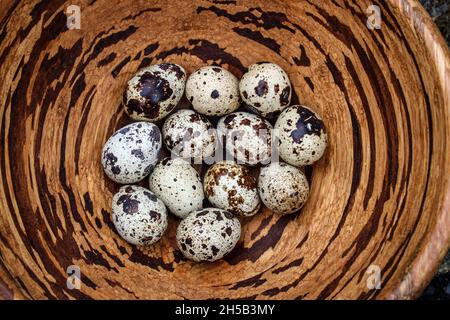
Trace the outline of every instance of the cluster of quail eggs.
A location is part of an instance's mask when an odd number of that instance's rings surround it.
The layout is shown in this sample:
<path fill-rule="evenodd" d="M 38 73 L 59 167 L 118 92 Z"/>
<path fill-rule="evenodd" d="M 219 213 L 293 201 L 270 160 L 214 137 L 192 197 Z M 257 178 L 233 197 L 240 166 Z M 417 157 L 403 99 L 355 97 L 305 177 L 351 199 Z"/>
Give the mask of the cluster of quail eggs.
<path fill-rule="evenodd" d="M 137 245 L 150 245 L 159 240 L 167 229 L 169 213 L 180 219 L 176 236 L 179 249 L 185 257 L 194 261 L 214 261 L 222 258 L 234 248 L 241 236 L 240 219 L 258 214 L 263 205 L 276 213 L 289 214 L 300 211 L 309 196 L 309 184 L 302 167 L 312 164 L 321 158 L 327 145 L 327 134 L 322 120 L 311 108 L 301 105 L 290 105 L 293 90 L 287 73 L 274 63 L 263 62 L 252 65 L 239 81 L 232 73 L 219 66 L 203 66 L 188 77 L 184 67 L 171 63 L 156 64 L 139 70 L 128 83 L 122 99 L 125 111 L 135 122 L 116 131 L 107 141 L 103 148 L 101 160 L 106 175 L 115 182 L 123 185 L 112 199 L 112 220 L 119 234 L 129 243 Z M 202 179 L 192 162 L 211 164 Z M 184 93 L 192 109 L 177 109 Z M 161 152 L 164 145 L 171 157 L 163 157 Z M 146 188 L 136 184 L 147 178 Z M 256 169 L 260 175 L 252 174 Z"/>

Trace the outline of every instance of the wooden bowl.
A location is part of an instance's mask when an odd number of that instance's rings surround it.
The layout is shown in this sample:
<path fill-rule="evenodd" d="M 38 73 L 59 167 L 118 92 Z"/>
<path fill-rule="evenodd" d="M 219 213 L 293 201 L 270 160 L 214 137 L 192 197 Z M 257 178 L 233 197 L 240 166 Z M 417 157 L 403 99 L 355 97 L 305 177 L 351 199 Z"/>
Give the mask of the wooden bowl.
<path fill-rule="evenodd" d="M 2 0 L 0 7 L 0 292 L 4 298 L 108 299 L 171 299 L 186 298 L 329 299 L 416 298 L 432 277 L 450 244 L 450 91 L 449 52 L 431 19 L 416 0 L 250 1 L 154 1 L 85 0 L 22 1 Z M 243 235 L 235 250 L 221 262 L 197 264 L 185 260 L 177 248 L 174 237 L 177 221 L 172 219 L 168 232 L 159 243 L 145 248 L 128 245 L 115 231 L 110 218 L 112 194 L 120 188 L 104 176 L 99 159 L 101 147 L 114 130 L 129 122 L 121 106 L 121 97 L 126 82 L 140 67 L 164 61 L 179 63 L 190 72 L 202 65 L 217 63 L 240 77 L 249 65 L 258 61 L 273 61 L 288 72 L 296 92 L 295 100 L 313 107 L 322 115 L 331 135 L 327 154 L 313 168 L 311 198 L 299 214 L 280 216 L 267 211 L 243 222 Z M 371 4 L 377 4 L 381 13 L 381 29 L 368 29 L 367 24 Z M 71 20 L 76 13 L 70 5 L 75 3 L 81 7 L 81 29 L 67 29 L 67 15 Z M 81 288 L 72 290 L 67 285 L 68 272 L 74 271 L 77 266 L 81 273 Z M 381 278 L 380 286 L 376 285 L 377 273 Z"/>

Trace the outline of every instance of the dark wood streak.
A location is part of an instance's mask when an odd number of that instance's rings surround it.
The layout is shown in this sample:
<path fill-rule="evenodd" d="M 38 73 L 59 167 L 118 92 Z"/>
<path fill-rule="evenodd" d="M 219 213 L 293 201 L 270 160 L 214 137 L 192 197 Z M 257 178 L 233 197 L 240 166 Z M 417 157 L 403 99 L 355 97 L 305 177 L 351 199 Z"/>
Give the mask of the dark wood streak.
<path fill-rule="evenodd" d="M 111 280 L 107 278 L 105 278 L 105 280 L 110 286 L 114 288 L 117 287 L 123 290 L 127 293 L 133 295 L 133 296 L 135 299 L 139 299 L 139 297 L 132 291 L 126 288 L 117 281 Z"/>
<path fill-rule="evenodd" d="M 155 270 L 159 270 L 159 268 L 160 268 L 167 271 L 172 272 L 174 271 L 174 267 L 172 263 L 164 263 L 164 261 L 159 257 L 157 258 L 149 256 L 145 254 L 137 248 L 133 248 L 132 251 L 131 255 L 129 257 L 129 261 L 137 263 L 143 265 Z"/>
<path fill-rule="evenodd" d="M 238 282 L 233 286 L 229 289 L 232 290 L 237 290 L 246 287 L 257 287 L 265 283 L 266 283 L 267 280 L 261 278 L 263 274 L 263 272 L 252 277 Z"/>
<path fill-rule="evenodd" d="M 114 61 L 117 56 L 118 55 L 114 52 L 112 52 L 106 57 L 97 63 L 97 67 L 100 67 L 105 66 Z"/>
<path fill-rule="evenodd" d="M 277 287 L 270 289 L 267 290 L 261 293 L 263 296 L 272 297 L 273 297 L 281 293 L 286 292 L 291 289 L 297 286 L 303 278 L 302 276 L 291 283 L 288 284 L 282 287 Z"/>
<path fill-rule="evenodd" d="M 120 72 L 123 68 L 124 67 L 131 61 L 131 57 L 129 56 L 125 58 L 118 64 L 117 64 L 111 72 L 112 77 L 115 78 L 117 77 Z"/>
<path fill-rule="evenodd" d="M 256 239 L 264 228 L 269 224 L 273 217 L 269 216 L 265 218 L 261 221 L 261 222 L 256 230 L 252 233 L 250 237 L 252 241 L 253 240 Z"/>
<path fill-rule="evenodd" d="M 281 237 L 286 226 L 290 221 L 294 220 L 296 215 L 295 214 L 291 215 L 286 215 L 281 217 L 274 223 L 266 234 L 255 242 L 251 247 L 247 248 L 244 247 L 241 241 L 232 252 L 223 259 L 231 265 L 235 265 L 243 261 L 248 260 L 254 262 L 266 251 L 270 248 L 274 248 L 277 243 Z"/>
<path fill-rule="evenodd" d="M 92 105 L 95 94 L 96 86 L 92 86 L 88 91 L 83 103 L 82 111 L 82 115 L 80 121 L 77 133 L 75 144 L 75 174 L 78 175 L 79 173 L 79 160 L 81 153 L 81 145 L 85 128 Z"/>
<path fill-rule="evenodd" d="M 236 1 L 230 0 L 207 0 L 216 4 L 222 4 L 227 5 L 234 4 L 235 6 L 236 2 Z"/>
<path fill-rule="evenodd" d="M 301 241 L 300 241 L 296 247 L 296 249 L 298 249 L 302 247 L 308 239 L 309 237 L 309 231 L 308 231 Z"/>
<path fill-rule="evenodd" d="M 272 271 L 274 274 L 278 274 L 283 272 L 291 268 L 300 266 L 302 263 L 304 259 L 303 257 L 298 259 L 297 259 L 282 267 L 276 269 Z"/>
<path fill-rule="evenodd" d="M 91 61 L 96 59 L 103 51 L 103 50 L 116 44 L 127 39 L 135 33 L 139 29 L 135 26 L 129 26 L 127 29 L 116 32 L 106 36 L 102 38 L 103 35 L 108 33 L 109 31 L 113 30 L 113 26 L 108 30 L 104 31 L 95 37 L 101 39 L 97 42 L 92 42 L 91 47 L 85 52 L 90 52 L 92 47 L 92 51 L 90 54 L 83 62 L 78 64 L 76 68 L 76 71 L 70 81 L 71 86 L 77 77 L 83 72 L 85 68 Z"/>
<path fill-rule="evenodd" d="M 85 79 L 85 75 L 83 72 L 73 86 L 71 92 L 71 97 L 67 111 L 65 116 L 62 130 L 62 134 L 59 159 L 60 159 L 59 178 L 60 184 L 69 199 L 70 211 L 74 220 L 78 223 L 83 231 L 87 232 L 86 226 L 84 222 L 79 213 L 77 206 L 76 207 L 75 195 L 68 182 L 66 170 L 66 143 L 68 126 L 70 118 L 70 114 L 71 110 L 75 105 L 86 87 Z"/>
<path fill-rule="evenodd" d="M 211 6 L 207 8 L 201 6 L 196 9 L 198 14 L 208 11 L 215 13 L 219 17 L 225 17 L 230 21 L 244 25 L 250 24 L 256 27 L 261 28 L 265 30 L 276 29 L 280 29 L 289 31 L 291 33 L 295 33 L 294 29 L 286 25 L 285 23 L 288 22 L 286 15 L 282 13 L 270 11 L 266 12 L 259 8 L 251 8 L 245 11 L 240 11 L 233 14 L 227 11 L 228 10 L 221 9 L 216 6 Z"/>
<path fill-rule="evenodd" d="M 103 223 L 108 226 L 112 231 L 113 229 L 114 231 L 115 227 L 111 219 L 111 213 L 106 211 L 107 210 L 103 209 L 101 211 Z"/>
<path fill-rule="evenodd" d="M 114 255 L 109 252 L 105 245 L 101 245 L 100 247 L 106 255 L 116 263 L 119 267 L 124 268 L 125 266 L 122 261 L 118 257 Z"/>
<path fill-rule="evenodd" d="M 134 20 L 138 17 L 145 13 L 150 12 L 161 12 L 161 8 L 146 8 L 133 15 L 129 15 L 122 19 L 122 21 L 133 20 Z"/>
<path fill-rule="evenodd" d="M 310 77 L 304 77 L 304 79 L 308 86 L 311 90 L 312 91 L 314 92 L 315 87 L 313 82 L 312 81 Z"/>
<path fill-rule="evenodd" d="M 85 210 L 90 213 L 91 217 L 93 214 L 93 203 L 88 192 L 84 193 L 83 197 L 85 205 Z"/>
<path fill-rule="evenodd" d="M 105 267 L 108 271 L 115 271 L 116 273 L 120 272 L 116 268 L 112 267 L 109 263 L 98 250 L 94 249 L 90 249 L 92 250 L 85 250 L 83 253 L 85 257 L 84 260 L 88 266 L 93 264 Z"/>
<path fill-rule="evenodd" d="M 180 55 L 184 53 L 188 53 L 197 57 L 201 59 L 202 61 L 207 62 L 211 60 L 215 62 L 219 61 L 223 64 L 229 64 L 232 69 L 232 71 L 236 71 L 242 74 L 247 70 L 242 64 L 239 59 L 226 52 L 225 49 L 219 47 L 218 45 L 207 40 L 199 39 L 190 39 L 188 43 L 190 47 L 175 47 L 169 50 L 162 51 L 156 55 L 156 58 L 163 60 L 172 55 Z"/>
<path fill-rule="evenodd" d="M 280 54 L 280 46 L 275 40 L 270 38 L 264 37 L 260 31 L 254 31 L 248 28 L 244 28 L 234 27 L 233 31 L 242 36 L 261 44 L 265 46 L 275 52 L 279 54 Z"/>
<path fill-rule="evenodd" d="M 159 43 L 157 42 L 155 43 L 153 43 L 147 46 L 143 51 L 144 55 L 147 56 L 149 55 L 159 48 Z"/>
<path fill-rule="evenodd" d="M 137 61 L 140 60 L 142 53 L 141 51 L 139 52 L 134 56 L 133 61 Z"/>
<path fill-rule="evenodd" d="M 143 59 L 142 60 L 138 68 L 139 69 L 150 66 L 153 60 L 153 58 L 149 57 L 147 57 Z"/>
<path fill-rule="evenodd" d="M 306 53 L 306 49 L 305 48 L 301 43 L 299 47 L 300 49 L 300 57 L 292 57 L 292 58 L 294 62 L 297 66 L 302 66 L 307 67 L 311 65 L 311 61 Z"/>
<path fill-rule="evenodd" d="M 57 200 L 55 196 L 49 192 L 47 183 L 44 182 L 47 181 L 47 177 L 46 173 L 44 169 L 42 169 L 38 180 L 42 181 L 41 188 L 38 189 L 39 195 L 43 208 L 47 214 L 47 218 L 49 221 L 50 227 L 53 234 L 57 235 L 58 231 L 62 231 L 64 230 L 61 222 L 56 212 Z M 58 240 L 64 240 L 62 239 L 58 237 Z M 48 236 L 47 234 L 44 236 Z"/>

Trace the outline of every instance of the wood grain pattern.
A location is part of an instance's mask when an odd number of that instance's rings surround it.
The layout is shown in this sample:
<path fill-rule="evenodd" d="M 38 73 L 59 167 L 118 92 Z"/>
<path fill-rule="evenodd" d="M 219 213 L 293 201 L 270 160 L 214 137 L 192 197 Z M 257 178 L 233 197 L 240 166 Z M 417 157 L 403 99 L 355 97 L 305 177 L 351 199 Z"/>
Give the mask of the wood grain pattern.
<path fill-rule="evenodd" d="M 208 298 L 305 299 L 351 299 L 413 298 L 421 292 L 450 245 L 450 145 L 449 52 L 431 20 L 415 0 L 249 1 L 130 1 L 107 0 L 50 1 L 2 1 L 0 16 L 0 286 L 0 294 L 5 298 L 63 299 Z M 248 65 L 258 61 L 274 61 L 288 72 L 296 92 L 295 100 L 316 108 L 322 116 L 330 134 L 329 149 L 312 174 L 311 198 L 300 214 L 281 217 L 267 212 L 243 221 L 243 235 L 235 251 L 223 260 L 212 264 L 196 264 L 185 260 L 177 249 L 174 236 L 177 222 L 173 218 L 169 231 L 159 243 L 150 247 L 137 247 L 126 244 L 116 233 L 110 219 L 110 201 L 118 186 L 107 179 L 102 170 L 99 158 L 102 145 L 113 131 L 129 122 L 120 105 L 121 95 L 126 82 L 139 67 L 163 61 L 179 62 L 190 72 L 201 65 L 218 63 L 240 77 Z M 67 30 L 65 10 L 69 4 L 79 4 L 82 10 L 81 30 Z M 368 30 L 366 8 L 373 3 L 379 5 L 383 13 L 382 30 Z M 366 270 L 371 265 L 380 266 L 382 274 L 381 290 L 368 290 Z M 68 290 L 66 268 L 78 264 L 82 273 L 81 290 Z"/>

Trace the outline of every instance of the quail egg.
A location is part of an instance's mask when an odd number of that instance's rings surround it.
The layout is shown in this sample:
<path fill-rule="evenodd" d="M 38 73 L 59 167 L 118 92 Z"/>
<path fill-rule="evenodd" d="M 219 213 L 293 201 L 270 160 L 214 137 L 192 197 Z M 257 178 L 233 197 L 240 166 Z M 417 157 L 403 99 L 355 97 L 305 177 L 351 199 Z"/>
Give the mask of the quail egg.
<path fill-rule="evenodd" d="M 137 122 L 126 126 L 118 130 L 108 139 L 103 148 L 101 161 L 105 172 L 107 176 L 116 182 L 123 184 L 135 183 L 141 180 L 149 174 L 157 162 L 162 143 L 160 131 L 156 125 L 146 122 Z"/>
<path fill-rule="evenodd" d="M 187 258 L 198 262 L 203 261 L 215 261 L 221 259 L 233 249 L 239 240 L 241 232 L 241 226 L 239 220 L 232 214 L 226 211 L 214 208 L 207 208 L 193 212 L 183 220 L 181 222 L 178 227 L 176 236 L 178 245 L 181 251 Z"/>
<path fill-rule="evenodd" d="M 202 114 L 210 116 L 221 116 L 235 111 L 240 106 L 239 83 L 237 78 L 231 73 L 225 69 L 217 66 L 207 66 L 201 68 L 189 76 L 186 85 L 186 95 L 195 110 Z"/>
<path fill-rule="evenodd" d="M 167 118 L 162 129 L 163 139 L 168 149 L 175 154 L 183 158 L 203 159 L 214 155 L 218 143 L 218 139 L 216 131 L 212 125 L 206 117 L 197 113 L 192 110 L 182 109 Z"/>
<path fill-rule="evenodd" d="M 167 228 L 168 224 L 168 219 L 165 204 L 151 192 L 143 187 L 127 185 L 120 188 L 119 192 L 114 195 L 112 202 L 112 220 L 119 234 L 129 243 L 137 245 L 149 245 L 159 240 Z"/>
<path fill-rule="evenodd" d="M 214 206 L 242 216 L 252 216 L 259 212 L 261 202 L 258 193 L 257 182 L 247 167 L 237 164 L 232 161 L 222 161 L 210 167 L 206 173 L 204 179 L 204 191 L 208 199 Z"/>
<path fill-rule="evenodd" d="M 281 111 L 290 104 L 292 91 L 290 80 L 286 72 L 276 64 L 267 62 L 261 62 L 250 66 L 247 73 L 245 73 L 241 79 L 239 86 L 240 93 L 242 98 L 245 103 L 262 116 L 270 118 L 275 114 Z"/>
<path fill-rule="evenodd" d="M 327 133 L 323 122 L 317 114 L 309 108 L 305 106 L 295 105 L 284 110 L 280 115 L 275 125 L 275 129 L 277 129 L 278 135 L 279 153 L 281 158 L 288 163 L 295 166 L 303 166 L 312 164 L 321 158 L 325 151 L 327 144 Z"/>
<path fill-rule="evenodd" d="M 185 70 L 179 65 L 170 63 L 154 64 L 139 71 L 128 81 L 127 88 L 124 94 L 123 101 L 126 113 L 132 118 L 136 120 L 155 122 L 165 117 L 176 107 L 182 96 L 185 88 L 186 74 Z"/>
<path fill-rule="evenodd" d="M 252 165 L 259 163 L 264 163 L 268 161 L 272 154 L 272 133 L 273 127 L 268 121 L 256 115 L 245 112 L 236 112 L 225 116 L 220 119 L 217 126 L 218 132 L 225 141 L 225 145 L 228 152 L 241 163 Z"/>
<path fill-rule="evenodd" d="M 309 184 L 305 175 L 300 169 L 285 163 L 274 162 L 267 166 L 261 168 L 258 184 L 259 194 L 266 207 L 275 212 L 283 214 L 288 214 L 293 213 L 302 208 L 309 195 Z"/>
<path fill-rule="evenodd" d="M 156 166 L 149 178 L 149 185 L 150 189 L 157 197 L 161 199 L 172 213 L 180 218 L 184 218 L 191 212 L 202 208 L 204 197 L 201 180 L 196 170 L 187 162 L 179 158 L 174 159 L 166 158 L 159 162 Z"/>

